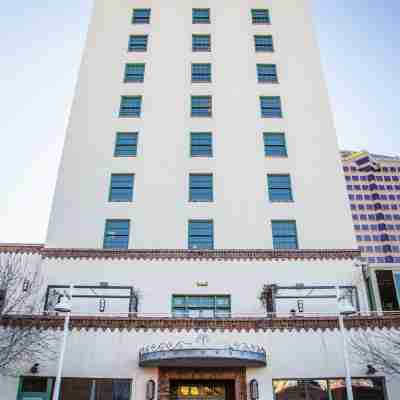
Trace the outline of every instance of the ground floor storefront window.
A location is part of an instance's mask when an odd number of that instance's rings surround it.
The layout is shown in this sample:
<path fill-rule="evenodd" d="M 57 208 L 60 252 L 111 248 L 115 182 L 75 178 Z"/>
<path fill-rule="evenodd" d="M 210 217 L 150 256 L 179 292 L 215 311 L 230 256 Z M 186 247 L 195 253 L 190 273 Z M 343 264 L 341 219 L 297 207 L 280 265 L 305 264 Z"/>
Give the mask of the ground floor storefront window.
<path fill-rule="evenodd" d="M 102 379 L 80 378 L 64 378 L 61 383 L 60 400 L 130 400 L 131 390 L 131 381 L 122 379 Z M 29 399 L 50 400 L 53 394 L 54 378 L 30 377 L 22 377 L 18 395 L 18 400 L 25 400 Z"/>
<path fill-rule="evenodd" d="M 346 384 L 344 379 L 317 379 L 313 380 L 273 380 L 274 400 L 347 400 L 346 389 Z M 367 379 L 355 378 L 352 380 L 354 400 L 386 400 L 384 384 L 384 380 L 380 378 Z"/>

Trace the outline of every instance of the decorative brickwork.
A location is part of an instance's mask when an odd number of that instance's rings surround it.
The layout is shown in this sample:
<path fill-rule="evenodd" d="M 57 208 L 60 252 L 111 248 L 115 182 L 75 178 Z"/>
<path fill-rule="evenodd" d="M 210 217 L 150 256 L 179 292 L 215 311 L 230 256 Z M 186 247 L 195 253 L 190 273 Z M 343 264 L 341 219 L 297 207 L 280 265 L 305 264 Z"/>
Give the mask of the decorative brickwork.
<path fill-rule="evenodd" d="M 246 368 L 225 368 L 211 369 L 207 368 L 201 369 L 196 369 L 186 368 L 182 369 L 176 368 L 171 369 L 169 368 L 159 368 L 158 387 L 158 400 L 170 400 L 170 381 L 175 380 L 182 381 L 187 380 L 194 381 L 198 380 L 209 381 L 217 380 L 218 381 L 231 380 L 235 381 L 235 400 L 247 400 L 246 373 Z"/>
<path fill-rule="evenodd" d="M 138 331 L 157 330 L 166 331 L 214 331 L 218 330 L 229 331 L 243 331 L 247 332 L 254 331 L 300 331 L 333 330 L 338 329 L 338 321 L 335 316 L 329 317 L 253 318 L 239 318 L 210 320 L 198 319 L 152 318 L 139 318 L 96 316 L 72 316 L 71 321 L 71 329 L 82 330 L 108 330 L 113 331 L 117 330 Z M 358 316 L 345 318 L 345 325 L 348 329 L 363 330 L 370 328 L 391 328 L 400 329 L 400 313 L 381 316 Z M 0 326 L 25 326 L 40 327 L 46 329 L 62 329 L 64 320 L 63 316 L 3 316 L 0 320 Z"/>
<path fill-rule="evenodd" d="M 248 261 L 295 260 L 349 260 L 358 258 L 360 254 L 359 250 L 343 249 L 295 250 L 263 250 L 259 249 L 227 250 L 200 250 L 172 249 L 158 250 L 154 249 L 144 250 L 110 250 L 100 249 L 46 248 L 42 245 L 28 245 L 0 244 L 0 253 L 24 253 L 26 254 L 37 253 L 41 254 L 44 258 L 65 259 L 99 259 L 154 260 L 166 260 L 170 261 L 177 260 L 239 260 Z"/>

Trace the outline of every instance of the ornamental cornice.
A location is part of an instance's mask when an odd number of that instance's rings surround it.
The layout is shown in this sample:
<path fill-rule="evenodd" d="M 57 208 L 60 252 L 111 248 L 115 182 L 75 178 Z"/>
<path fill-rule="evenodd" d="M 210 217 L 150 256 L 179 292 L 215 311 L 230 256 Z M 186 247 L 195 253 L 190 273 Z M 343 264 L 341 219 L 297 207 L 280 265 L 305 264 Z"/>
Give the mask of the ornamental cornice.
<path fill-rule="evenodd" d="M 30 245 L 0 244 L 0 253 L 39 254 L 44 258 L 49 259 L 103 259 L 142 260 L 210 260 L 218 261 L 221 260 L 262 261 L 283 260 L 350 260 L 360 258 L 360 251 L 356 249 L 329 249 L 307 250 L 274 250 L 252 249 L 233 249 L 199 250 L 175 249 L 148 249 L 126 250 L 90 249 L 66 248 L 49 248 L 42 245 Z"/>
<path fill-rule="evenodd" d="M 204 319 L 147 318 L 135 317 L 80 316 L 71 316 L 70 329 L 80 331 L 143 331 L 196 331 L 213 332 L 218 330 L 231 332 L 236 331 L 248 332 L 285 331 L 333 331 L 339 329 L 337 317 L 308 317 L 240 318 L 208 320 Z M 12 327 L 28 327 L 55 330 L 63 330 L 64 316 L 45 316 L 4 316 L 0 318 L 0 326 L 5 328 Z M 346 328 L 350 330 L 385 329 L 400 329 L 400 313 L 382 316 L 358 316 L 346 317 L 344 321 Z"/>

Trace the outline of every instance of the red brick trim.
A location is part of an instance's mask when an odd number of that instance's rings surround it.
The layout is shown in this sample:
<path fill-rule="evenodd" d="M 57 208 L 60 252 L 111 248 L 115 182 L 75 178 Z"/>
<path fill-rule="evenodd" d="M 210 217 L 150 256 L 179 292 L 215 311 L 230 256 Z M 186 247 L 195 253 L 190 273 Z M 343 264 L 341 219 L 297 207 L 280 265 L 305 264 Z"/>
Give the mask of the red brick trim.
<path fill-rule="evenodd" d="M 188 331 L 192 330 L 199 331 L 213 331 L 217 330 L 230 331 L 243 331 L 248 332 L 253 331 L 315 331 L 320 330 L 325 331 L 338 329 L 338 322 L 337 317 L 313 317 L 269 318 L 241 318 L 210 320 L 188 319 L 159 318 L 88 316 L 72 316 L 71 321 L 71 329 L 82 330 L 93 330 L 114 331 L 118 330 L 137 331 L 157 330 L 166 331 Z M 29 326 L 55 330 L 62 329 L 64 320 L 63 316 L 3 316 L 0 320 L 0 326 L 7 327 Z M 345 318 L 345 327 L 357 330 L 392 328 L 400 330 L 400 314 L 391 314 L 393 315 L 365 317 L 361 316 Z"/>
<path fill-rule="evenodd" d="M 47 248 L 42 245 L 28 245 L 0 244 L 0 253 L 40 253 L 44 258 L 57 259 L 101 259 L 168 260 L 248 260 L 264 261 L 271 260 L 349 260 L 360 257 L 360 250 L 344 249 L 296 250 L 272 250 L 252 249 L 202 250 L 173 249 L 125 250 L 86 249 L 66 248 Z"/>

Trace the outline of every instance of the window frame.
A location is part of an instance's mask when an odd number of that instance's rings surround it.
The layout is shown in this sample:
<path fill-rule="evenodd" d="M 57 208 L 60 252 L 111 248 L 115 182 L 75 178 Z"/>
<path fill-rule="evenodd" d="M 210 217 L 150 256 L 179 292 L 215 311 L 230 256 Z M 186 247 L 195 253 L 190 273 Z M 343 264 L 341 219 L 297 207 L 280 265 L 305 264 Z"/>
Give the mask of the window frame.
<path fill-rule="evenodd" d="M 142 109 L 142 101 L 143 99 L 141 95 L 128 95 L 130 96 L 123 95 L 121 97 L 119 113 L 119 118 L 139 118 L 141 117 Z M 125 106 L 124 105 L 124 101 L 126 101 L 130 99 L 131 100 L 136 99 L 134 100 L 139 100 L 139 102 L 138 106 L 131 107 Z M 129 109 L 133 110 L 132 114 L 128 112 Z"/>
<path fill-rule="evenodd" d="M 191 63 L 191 83 L 211 83 L 212 81 L 212 64 L 210 63 L 205 63 L 198 62 L 194 63 Z M 209 67 L 209 72 L 205 74 L 197 73 L 194 70 L 195 68 L 200 66 L 205 67 L 205 66 Z M 194 79 L 194 76 L 201 77 L 205 76 L 207 78 L 205 79 Z"/>
<path fill-rule="evenodd" d="M 141 24 L 150 24 L 151 22 L 151 8 L 134 8 L 132 14 L 132 24 L 138 25 Z M 136 18 L 138 17 L 134 14 L 137 12 L 148 12 L 148 14 L 145 18 L 141 17 L 140 16 L 137 20 Z"/>
<path fill-rule="evenodd" d="M 269 9 L 265 9 L 255 8 L 256 9 L 251 9 L 251 20 L 253 25 L 270 25 L 271 23 L 271 18 L 270 11 Z M 265 12 L 266 16 L 266 18 L 262 20 L 257 20 L 256 12 Z"/>
<path fill-rule="evenodd" d="M 192 52 L 211 52 L 212 45 L 211 38 L 211 34 L 192 34 Z M 199 46 L 199 43 L 195 44 L 195 39 L 199 39 L 201 38 L 206 38 L 208 39 L 208 43 L 207 47 L 202 45 L 203 46 Z"/>
<path fill-rule="evenodd" d="M 269 201 L 272 203 L 289 203 L 294 202 L 291 174 L 267 174 L 267 189 Z M 287 187 L 280 187 L 271 181 L 276 178 L 283 178 L 287 179 Z M 274 191 L 287 191 L 287 198 L 284 199 L 276 197 L 276 192 L 274 195 Z"/>
<path fill-rule="evenodd" d="M 124 74 L 124 78 L 123 82 L 126 83 L 142 83 L 144 82 L 145 74 L 145 63 L 126 63 L 125 66 Z M 139 67 L 137 66 L 143 67 L 143 70 L 141 74 L 129 74 L 128 68 L 132 67 Z M 128 77 L 130 76 L 137 76 L 140 78 L 136 79 L 132 79 Z"/>
<path fill-rule="evenodd" d="M 275 51 L 273 36 L 271 34 L 267 35 L 263 35 L 257 34 L 258 35 L 254 35 L 254 48 L 256 53 L 274 53 Z M 265 40 L 265 43 L 258 43 L 256 42 L 260 40 Z M 268 44 L 267 41 L 267 37 L 268 39 Z M 270 42 L 269 44 L 269 40 L 270 38 Z"/>
<path fill-rule="evenodd" d="M 277 65 L 275 64 L 257 63 L 256 67 L 257 69 L 257 82 L 261 84 L 279 84 Z M 264 67 L 273 69 L 273 73 L 261 73 L 261 68 L 263 68 Z M 271 79 L 267 79 L 264 77 L 272 77 Z"/>
<path fill-rule="evenodd" d="M 148 51 L 148 36 L 150 35 L 144 34 L 133 34 L 129 36 L 128 48 L 128 52 L 136 52 L 143 53 Z M 145 38 L 144 46 L 142 47 L 134 47 L 133 44 L 134 44 L 133 41 L 136 37 L 136 39 L 142 38 L 141 39 Z"/>
<path fill-rule="evenodd" d="M 194 251 L 198 251 L 196 250 L 202 251 L 213 250 L 214 248 L 214 235 L 215 231 L 214 226 L 214 221 L 211 219 L 189 219 L 188 222 L 188 249 Z M 191 224 L 193 224 L 194 223 L 206 223 L 210 224 L 211 230 L 211 234 L 210 236 L 206 235 L 195 235 L 191 234 Z M 194 236 L 197 237 L 203 237 L 210 238 L 210 242 L 211 246 L 206 248 L 193 247 L 191 244 Z"/>
<path fill-rule="evenodd" d="M 212 132 L 190 132 L 190 157 L 211 158 L 213 157 L 213 136 Z M 195 135 L 202 135 L 206 136 L 207 135 L 210 139 L 210 143 L 205 145 L 201 144 L 193 144 L 193 139 Z M 203 147 L 208 150 L 209 148 L 209 151 L 207 151 L 207 155 L 204 155 L 204 153 L 200 154 L 194 154 L 193 149 L 194 146 L 199 146 Z"/>
<path fill-rule="evenodd" d="M 171 313 L 173 318 L 208 319 L 226 318 L 230 318 L 232 311 L 232 302 L 231 295 L 219 294 L 181 294 L 173 293 L 171 299 Z M 197 298 L 212 299 L 213 306 L 191 305 L 190 299 L 192 301 Z M 191 316 L 188 314 L 191 310 L 206 311 L 213 311 L 213 317 Z M 228 306 L 218 306 L 218 299 L 228 300 Z M 184 298 L 184 302 L 182 306 L 177 305 L 174 301 L 177 298 Z M 219 316 L 217 310 L 221 311 L 225 311 L 225 316 Z M 176 313 L 178 310 L 183 311 L 183 315 L 177 315 Z"/>
<path fill-rule="evenodd" d="M 129 245 L 131 238 L 131 219 L 126 219 L 110 218 L 105 220 L 105 225 L 103 243 L 103 249 L 108 250 L 125 250 L 129 249 Z M 127 229 L 127 235 L 107 235 L 108 228 L 108 224 L 112 222 L 126 222 L 128 226 L 124 229 Z M 112 247 L 106 246 L 106 243 L 109 236 L 116 237 L 114 236 L 126 238 L 126 247 Z"/>
<path fill-rule="evenodd" d="M 194 203 L 210 203 L 214 201 L 214 189 L 213 191 L 214 181 L 213 183 L 214 178 L 212 173 L 189 173 L 189 202 Z M 197 177 L 208 178 L 210 182 L 210 185 L 206 187 L 199 186 L 198 187 L 199 183 L 193 182 L 193 179 Z M 208 193 L 205 200 L 200 197 L 196 197 L 195 193 L 198 191 L 203 191 Z"/>
<path fill-rule="evenodd" d="M 273 249 L 276 250 L 287 251 L 294 250 L 298 250 L 299 248 L 299 244 L 298 233 L 297 224 L 296 220 L 276 220 L 276 219 L 271 221 L 271 229 L 272 235 Z M 294 228 L 295 235 L 280 235 L 274 234 L 274 223 L 284 223 L 291 224 Z M 286 247 L 276 246 L 277 242 L 276 238 L 278 235 L 278 238 L 294 238 L 295 240 L 295 247 Z"/>
<path fill-rule="evenodd" d="M 283 158 L 287 158 L 288 156 L 286 137 L 286 136 L 284 132 L 263 132 L 264 152 L 265 157 L 271 157 L 276 158 L 274 157 Z M 278 145 L 274 144 L 267 144 L 267 140 L 268 134 L 270 137 L 274 135 L 276 137 L 280 136 L 283 140 L 283 144 Z M 272 149 L 277 148 L 283 150 L 280 154 L 268 154 L 268 148 Z"/>
<path fill-rule="evenodd" d="M 135 174 L 131 173 L 112 173 L 110 179 L 110 184 L 108 201 L 111 203 L 129 203 L 133 202 L 134 198 L 135 178 Z M 114 179 L 120 178 L 122 177 L 131 178 L 131 186 L 122 187 L 118 187 L 114 181 Z M 115 191 L 119 191 L 126 190 L 128 194 L 126 198 L 120 199 L 115 198 Z"/>
<path fill-rule="evenodd" d="M 210 24 L 211 22 L 211 13 L 210 8 L 192 8 L 192 24 Z M 195 14 L 196 11 L 207 11 L 208 13 L 207 19 L 196 17 Z"/>
<path fill-rule="evenodd" d="M 139 133 L 137 132 L 117 132 L 116 134 L 114 150 L 114 157 L 137 157 L 138 149 Z M 122 135 L 132 135 L 133 138 L 135 138 L 135 144 L 119 144 L 118 142 Z M 134 153 L 132 154 L 121 154 L 117 151 L 119 147 L 123 148 L 124 146 L 128 147 L 132 146 L 134 149 Z"/>
<path fill-rule="evenodd" d="M 260 100 L 261 118 L 279 118 L 279 119 L 283 118 L 282 103 L 282 101 L 281 96 L 260 96 Z M 267 101 L 271 102 L 270 103 L 266 108 L 266 106 L 262 103 Z"/>
<path fill-rule="evenodd" d="M 194 118 L 211 118 L 212 116 L 212 96 L 210 95 L 191 95 L 191 117 Z M 193 101 L 197 100 L 206 100 L 206 99 L 210 101 L 208 103 L 208 107 L 198 107 L 200 106 L 194 107 Z M 208 113 L 204 113 L 196 114 L 194 110 L 204 110 Z"/>

